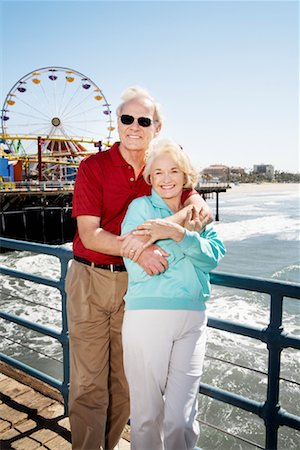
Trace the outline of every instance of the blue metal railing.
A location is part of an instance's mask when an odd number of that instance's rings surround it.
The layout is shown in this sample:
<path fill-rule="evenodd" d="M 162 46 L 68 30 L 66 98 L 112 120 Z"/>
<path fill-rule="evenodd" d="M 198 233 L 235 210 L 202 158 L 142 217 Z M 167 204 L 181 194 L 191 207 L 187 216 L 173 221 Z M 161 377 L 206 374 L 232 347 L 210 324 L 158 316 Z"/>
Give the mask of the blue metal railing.
<path fill-rule="evenodd" d="M 208 326 L 221 330 L 253 338 L 265 343 L 269 352 L 268 365 L 267 395 L 264 403 L 260 403 L 225 391 L 208 385 L 200 384 L 200 392 L 211 397 L 238 407 L 255 414 L 263 419 L 266 427 L 266 436 L 265 449 L 277 449 L 278 441 L 278 427 L 284 425 L 300 431 L 300 417 L 290 414 L 280 407 L 279 398 L 280 366 L 281 361 L 280 359 L 282 350 L 289 347 L 295 349 L 300 350 L 300 338 L 296 336 L 284 332 L 282 321 L 282 309 L 284 297 L 300 299 L 300 286 L 293 283 L 289 283 L 277 281 L 271 281 L 252 277 L 236 276 L 227 274 L 215 273 L 211 273 L 211 280 L 212 284 L 216 285 L 270 294 L 270 312 L 269 323 L 266 328 L 260 328 L 247 326 L 213 318 L 209 318 L 208 322 Z"/>
<path fill-rule="evenodd" d="M 282 306 L 284 297 L 300 299 L 300 286 L 296 284 L 276 281 L 272 281 L 251 277 L 237 276 L 221 273 L 211 273 L 211 284 L 227 287 L 268 294 L 270 298 L 270 315 L 268 327 L 262 328 L 250 326 L 210 317 L 207 326 L 220 330 L 253 338 L 266 344 L 269 356 L 268 361 L 268 372 L 267 393 L 265 402 L 261 403 L 201 382 L 199 389 L 200 393 L 255 414 L 264 420 L 266 431 L 265 448 L 275 450 L 278 445 L 278 430 L 280 426 L 286 426 L 300 431 L 300 417 L 289 413 L 280 407 L 279 394 L 281 352 L 285 347 L 300 350 L 300 338 L 284 331 L 282 323 Z M 50 286 L 60 290 L 62 302 L 62 329 L 60 333 L 50 328 L 30 322 L 17 316 L 1 312 L 0 317 L 57 339 L 62 345 L 63 351 L 64 373 L 62 382 L 15 359 L 7 356 L 2 353 L 0 355 L 3 361 L 49 384 L 59 390 L 64 397 L 65 413 L 67 413 L 69 370 L 69 363 L 66 305 L 66 297 L 64 286 L 68 262 L 72 257 L 72 252 L 62 247 L 31 243 L 1 238 L 0 243 L 1 247 L 51 255 L 59 257 L 61 266 L 61 275 L 59 281 L 18 271 L 5 267 L 1 267 L 2 274 Z"/>
<path fill-rule="evenodd" d="M 65 279 L 67 271 L 68 262 L 72 257 L 72 251 L 59 246 L 53 246 L 3 238 L 0 238 L 0 247 L 23 251 L 29 251 L 35 253 L 51 255 L 59 258 L 61 268 L 60 275 L 60 279 L 56 280 L 19 271 L 1 266 L 0 271 L 3 275 L 14 277 L 55 288 L 59 290 L 61 295 L 62 321 L 61 332 L 57 332 L 55 329 L 38 324 L 17 316 L 0 311 L 0 317 L 4 319 L 58 340 L 62 344 L 63 358 L 63 381 L 58 380 L 41 371 L 37 370 L 30 366 L 0 352 L 0 360 L 48 384 L 57 389 L 63 394 L 65 413 L 67 412 L 69 373 L 69 347 L 66 306 Z"/>

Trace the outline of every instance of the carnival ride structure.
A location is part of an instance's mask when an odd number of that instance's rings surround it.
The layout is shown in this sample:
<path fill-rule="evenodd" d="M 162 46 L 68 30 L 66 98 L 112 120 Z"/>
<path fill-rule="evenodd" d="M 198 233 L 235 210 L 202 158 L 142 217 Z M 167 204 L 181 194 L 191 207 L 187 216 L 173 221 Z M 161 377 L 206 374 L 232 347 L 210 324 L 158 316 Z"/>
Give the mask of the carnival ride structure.
<path fill-rule="evenodd" d="M 10 90 L 6 96 L 1 113 L 1 156 L 7 158 L 12 165 L 20 167 L 15 172 L 14 181 L 54 181 L 67 182 L 74 179 L 80 161 L 85 157 L 100 150 L 107 150 L 111 144 L 111 138 L 114 128 L 111 116 L 110 106 L 101 88 L 88 77 L 78 71 L 64 67 L 45 67 L 31 72 L 19 79 Z"/>

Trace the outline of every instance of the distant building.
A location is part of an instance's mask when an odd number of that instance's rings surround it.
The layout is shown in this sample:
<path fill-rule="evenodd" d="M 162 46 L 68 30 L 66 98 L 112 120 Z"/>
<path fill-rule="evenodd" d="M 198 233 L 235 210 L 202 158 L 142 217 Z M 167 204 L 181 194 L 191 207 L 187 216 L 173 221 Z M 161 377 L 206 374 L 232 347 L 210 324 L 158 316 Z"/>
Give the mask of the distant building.
<path fill-rule="evenodd" d="M 261 164 L 259 165 L 254 165 L 253 168 L 253 174 L 260 175 L 271 180 L 275 179 L 274 178 L 274 166 L 272 165 Z"/>
<path fill-rule="evenodd" d="M 246 173 L 244 168 L 238 167 L 231 167 L 230 170 L 230 180 L 233 181 L 239 181 Z"/>
<path fill-rule="evenodd" d="M 202 178 L 207 180 L 210 181 L 219 181 L 224 182 L 228 181 L 229 177 L 230 170 L 228 166 L 223 165 L 219 164 L 215 164 L 207 167 L 202 171 Z"/>

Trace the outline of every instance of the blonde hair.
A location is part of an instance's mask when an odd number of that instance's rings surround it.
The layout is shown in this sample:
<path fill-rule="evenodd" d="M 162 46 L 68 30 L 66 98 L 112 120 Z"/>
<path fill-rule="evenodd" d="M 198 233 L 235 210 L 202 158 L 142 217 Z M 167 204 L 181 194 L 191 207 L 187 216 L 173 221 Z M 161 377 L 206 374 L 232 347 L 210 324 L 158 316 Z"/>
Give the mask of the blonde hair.
<path fill-rule="evenodd" d="M 150 179 L 151 167 L 155 158 L 161 155 L 166 154 L 170 155 L 174 160 L 178 166 L 178 168 L 185 174 L 185 179 L 184 188 L 192 188 L 196 185 L 198 178 L 199 174 L 197 170 L 191 163 L 187 154 L 183 150 L 176 142 L 169 138 L 164 138 L 162 139 L 155 139 L 150 143 L 145 159 L 145 168 L 143 174 L 145 180 L 147 184 L 151 185 Z"/>
<path fill-rule="evenodd" d="M 161 126 L 162 126 L 164 119 L 161 109 L 160 104 L 150 95 L 148 91 L 143 88 L 139 86 L 131 86 L 124 91 L 121 96 L 122 101 L 115 111 L 118 117 L 120 116 L 123 108 L 126 103 L 134 99 L 148 99 L 153 103 L 154 107 L 154 113 L 153 120 L 157 122 Z"/>

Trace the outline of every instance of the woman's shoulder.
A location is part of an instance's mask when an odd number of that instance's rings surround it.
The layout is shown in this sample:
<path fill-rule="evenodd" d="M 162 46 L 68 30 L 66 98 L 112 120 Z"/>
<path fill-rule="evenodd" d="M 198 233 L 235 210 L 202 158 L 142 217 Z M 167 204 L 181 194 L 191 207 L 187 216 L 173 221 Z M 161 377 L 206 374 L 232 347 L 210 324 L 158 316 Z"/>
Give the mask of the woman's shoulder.
<path fill-rule="evenodd" d="M 144 196 L 137 198 L 132 201 L 129 206 L 126 214 L 126 218 L 141 218 L 144 220 L 155 217 L 155 213 L 154 208 L 151 201 L 151 197 L 147 196 Z"/>
<path fill-rule="evenodd" d="M 131 208 L 140 207 L 150 205 L 152 205 L 151 201 L 151 197 L 149 196 L 141 196 L 143 197 L 139 197 L 133 200 L 132 201 L 129 206 Z"/>

